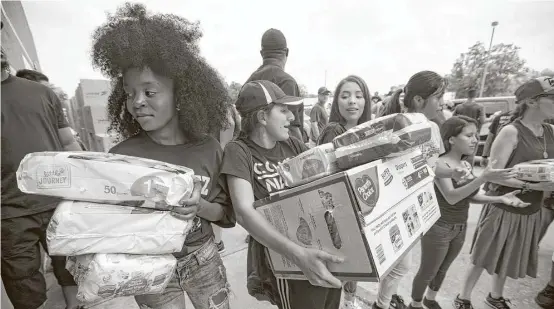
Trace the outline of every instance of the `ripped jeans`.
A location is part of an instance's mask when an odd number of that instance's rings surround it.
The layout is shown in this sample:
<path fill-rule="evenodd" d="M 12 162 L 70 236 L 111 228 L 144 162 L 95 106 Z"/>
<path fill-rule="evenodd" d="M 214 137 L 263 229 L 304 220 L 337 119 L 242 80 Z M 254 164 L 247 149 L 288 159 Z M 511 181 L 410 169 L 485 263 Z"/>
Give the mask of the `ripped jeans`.
<path fill-rule="evenodd" d="M 178 260 L 176 270 L 173 276 L 165 290 L 162 294 L 150 295 L 139 295 L 135 296 L 135 300 L 141 309 L 185 309 L 185 298 L 184 291 L 188 295 L 195 309 L 229 309 L 229 285 L 227 279 L 225 267 L 219 254 L 217 247 L 212 238 L 199 249 L 185 256 Z"/>

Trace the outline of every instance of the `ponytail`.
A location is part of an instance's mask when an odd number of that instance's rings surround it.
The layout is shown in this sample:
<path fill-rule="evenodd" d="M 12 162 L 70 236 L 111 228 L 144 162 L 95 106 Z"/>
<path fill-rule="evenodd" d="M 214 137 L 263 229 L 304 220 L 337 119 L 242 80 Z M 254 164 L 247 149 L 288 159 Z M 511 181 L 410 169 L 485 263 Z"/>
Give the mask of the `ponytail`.
<path fill-rule="evenodd" d="M 388 101 L 384 106 L 379 113 L 378 117 L 388 116 L 389 115 L 398 113 L 402 113 L 402 106 L 400 102 L 400 96 L 404 90 L 400 89 L 399 89 L 394 92 Z"/>

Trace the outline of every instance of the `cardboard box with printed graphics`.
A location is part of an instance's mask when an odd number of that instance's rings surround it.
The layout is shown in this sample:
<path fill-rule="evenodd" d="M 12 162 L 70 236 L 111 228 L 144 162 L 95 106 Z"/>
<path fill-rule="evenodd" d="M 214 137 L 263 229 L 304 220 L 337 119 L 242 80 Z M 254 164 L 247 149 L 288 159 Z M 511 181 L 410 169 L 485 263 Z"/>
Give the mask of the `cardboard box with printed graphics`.
<path fill-rule="evenodd" d="M 326 177 L 311 183 L 275 194 L 268 198 L 256 202 L 255 207 L 278 231 L 301 246 L 324 250 L 330 253 L 346 257 L 345 263 L 331 265 L 330 269 L 334 275 L 343 280 L 364 281 L 378 281 L 421 235 L 423 231 L 437 219 L 436 215 L 429 215 L 430 212 L 439 214 L 432 182 L 434 176 L 425 162 L 420 159 L 421 153 L 418 151 L 386 161 L 377 161 Z M 276 276 L 293 279 L 305 279 L 301 271 L 290 261 L 273 251 L 268 249 L 271 263 Z"/>

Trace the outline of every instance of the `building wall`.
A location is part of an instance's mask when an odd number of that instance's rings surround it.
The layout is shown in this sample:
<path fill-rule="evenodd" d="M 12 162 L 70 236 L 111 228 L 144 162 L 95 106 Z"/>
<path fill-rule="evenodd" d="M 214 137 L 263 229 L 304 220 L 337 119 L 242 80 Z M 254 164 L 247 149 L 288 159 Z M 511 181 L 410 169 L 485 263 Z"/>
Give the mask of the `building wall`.
<path fill-rule="evenodd" d="M 2 47 L 5 51 L 13 71 L 21 69 L 31 69 L 41 71 L 40 63 L 34 41 L 21 1 L 1 1 L 1 17 L 3 24 L 1 39 Z"/>

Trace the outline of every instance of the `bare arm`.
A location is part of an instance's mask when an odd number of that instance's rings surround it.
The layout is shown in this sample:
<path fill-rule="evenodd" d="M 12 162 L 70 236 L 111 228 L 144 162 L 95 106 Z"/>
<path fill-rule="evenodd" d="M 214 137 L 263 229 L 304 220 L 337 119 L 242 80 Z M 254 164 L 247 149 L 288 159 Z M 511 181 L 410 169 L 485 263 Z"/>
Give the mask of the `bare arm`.
<path fill-rule="evenodd" d="M 435 183 L 439 189 L 439 190 L 449 204 L 453 205 L 466 198 L 470 195 L 477 190 L 479 190 L 481 185 L 485 183 L 485 178 L 482 173 L 481 175 L 472 181 L 467 184 L 463 186 L 458 188 L 454 188 L 451 178 L 436 178 Z M 439 161 L 436 166 L 446 165 Z"/>
<path fill-rule="evenodd" d="M 316 122 L 311 122 L 311 128 L 314 138 L 315 136 L 316 142 L 319 137 L 320 131 L 319 133 L 318 123 Z"/>
<path fill-rule="evenodd" d="M 294 262 L 295 256 L 300 251 L 300 247 L 277 231 L 272 225 L 268 223 L 264 216 L 257 212 L 253 207 L 254 197 L 252 186 L 248 181 L 234 176 L 227 175 L 227 179 L 232 202 L 235 210 L 237 222 L 247 230 L 258 242 L 267 247 L 288 258 Z"/>
<path fill-rule="evenodd" d="M 81 147 L 75 139 L 69 127 L 65 127 L 65 128 L 58 129 L 58 133 L 60 141 L 64 150 L 67 151 L 82 151 Z"/>
<path fill-rule="evenodd" d="M 509 159 L 511 155 L 517 146 L 518 133 L 516 128 L 512 125 L 507 125 L 499 132 L 492 145 L 491 150 L 491 154 L 490 156 L 493 168 L 503 168 L 506 166 Z M 515 188 L 523 188 L 525 182 L 520 180 L 514 179 L 510 179 L 501 181 L 497 180 L 494 183 L 505 186 Z"/>
<path fill-rule="evenodd" d="M 213 222 L 218 221 L 222 219 L 225 213 L 221 204 L 209 202 L 201 198 L 199 202 L 199 209 L 197 215 L 209 221 Z"/>

